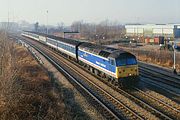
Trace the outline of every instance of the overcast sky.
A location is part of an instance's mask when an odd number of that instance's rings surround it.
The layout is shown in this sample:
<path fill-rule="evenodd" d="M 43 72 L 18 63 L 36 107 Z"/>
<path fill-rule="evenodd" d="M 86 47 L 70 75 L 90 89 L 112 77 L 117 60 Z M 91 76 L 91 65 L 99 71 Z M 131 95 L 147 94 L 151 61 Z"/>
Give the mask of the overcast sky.
<path fill-rule="evenodd" d="M 41 24 L 46 24 L 46 20 L 47 10 L 49 11 L 48 16 L 48 23 L 52 25 L 57 25 L 57 23 L 63 22 L 67 25 L 70 25 L 73 21 L 77 21 L 82 20 L 86 22 L 93 22 L 97 23 L 106 19 L 113 21 L 117 21 L 121 23 L 138 23 L 136 22 L 143 23 L 180 23 L 180 0 L 0 0 L 0 21 L 7 21 L 8 15 L 8 7 L 9 11 L 10 21 L 16 21 L 25 20 L 34 24 L 37 20 Z M 9 1 L 9 6 L 8 4 Z"/>

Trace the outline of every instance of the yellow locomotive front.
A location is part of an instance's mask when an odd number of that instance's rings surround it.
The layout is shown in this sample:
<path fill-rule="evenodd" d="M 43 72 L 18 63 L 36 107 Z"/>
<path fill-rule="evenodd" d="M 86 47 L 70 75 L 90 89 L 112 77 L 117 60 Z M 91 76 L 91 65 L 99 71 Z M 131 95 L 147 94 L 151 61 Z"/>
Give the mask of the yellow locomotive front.
<path fill-rule="evenodd" d="M 138 65 L 127 65 L 129 66 L 116 67 L 116 75 L 118 76 L 115 76 L 119 79 L 120 78 L 132 77 L 136 77 L 139 76 L 138 67 Z"/>
<path fill-rule="evenodd" d="M 137 82 L 138 78 L 139 78 L 139 74 L 137 61 L 135 56 L 129 53 L 125 53 L 123 54 L 117 58 L 116 59 L 116 77 L 119 81 L 120 82 L 132 83 Z"/>

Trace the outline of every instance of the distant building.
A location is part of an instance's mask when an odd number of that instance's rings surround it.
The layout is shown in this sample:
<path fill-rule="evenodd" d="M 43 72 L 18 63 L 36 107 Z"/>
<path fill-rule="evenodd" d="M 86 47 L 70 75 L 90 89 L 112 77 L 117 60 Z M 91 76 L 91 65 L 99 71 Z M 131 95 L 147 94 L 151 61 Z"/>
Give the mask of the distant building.
<path fill-rule="evenodd" d="M 0 22 L 0 29 L 7 29 L 11 31 L 15 31 L 19 29 L 19 27 L 18 23 L 14 22 Z"/>
<path fill-rule="evenodd" d="M 161 36 L 164 36 L 166 38 L 180 38 L 180 24 L 148 24 L 144 25 L 125 25 L 126 32 L 126 36 L 132 37 L 145 38 L 153 38 Z"/>
<path fill-rule="evenodd" d="M 56 32 L 52 34 L 59 37 L 60 37 L 74 39 L 81 39 L 81 34 L 78 32 Z"/>

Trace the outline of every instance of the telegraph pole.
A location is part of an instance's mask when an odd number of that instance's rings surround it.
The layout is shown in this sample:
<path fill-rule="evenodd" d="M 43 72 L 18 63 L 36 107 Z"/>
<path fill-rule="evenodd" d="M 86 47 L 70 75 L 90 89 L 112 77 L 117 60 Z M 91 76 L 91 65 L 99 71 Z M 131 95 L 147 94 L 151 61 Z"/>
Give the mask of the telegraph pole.
<path fill-rule="evenodd" d="M 6 29 L 6 33 L 9 29 L 9 20 L 10 22 L 9 18 L 10 14 L 9 16 L 10 12 L 9 14 L 10 9 L 9 11 L 10 7 L 9 9 L 9 0 L 7 0 L 7 6 L 8 12 L 7 17 L 7 21 L 5 29 Z"/>
<path fill-rule="evenodd" d="M 176 67 L 176 51 L 175 50 L 176 46 L 175 39 L 174 40 L 174 46 L 173 44 L 174 52 L 174 57 L 173 61 L 174 61 L 173 69 L 173 73 L 176 74 L 177 74 Z"/>

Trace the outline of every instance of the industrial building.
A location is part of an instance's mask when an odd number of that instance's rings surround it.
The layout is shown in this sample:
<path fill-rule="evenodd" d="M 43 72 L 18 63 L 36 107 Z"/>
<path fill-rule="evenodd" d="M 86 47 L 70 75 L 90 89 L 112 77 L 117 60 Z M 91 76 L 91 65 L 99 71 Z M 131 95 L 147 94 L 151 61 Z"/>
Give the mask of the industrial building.
<path fill-rule="evenodd" d="M 153 38 L 157 37 L 162 36 L 168 39 L 171 38 L 180 38 L 180 24 L 147 24 L 145 25 L 141 24 L 138 24 L 134 25 L 125 25 L 126 32 L 126 36 L 131 37 L 137 38 L 135 37 L 142 38 L 143 36 L 144 40 L 146 38 Z"/>

